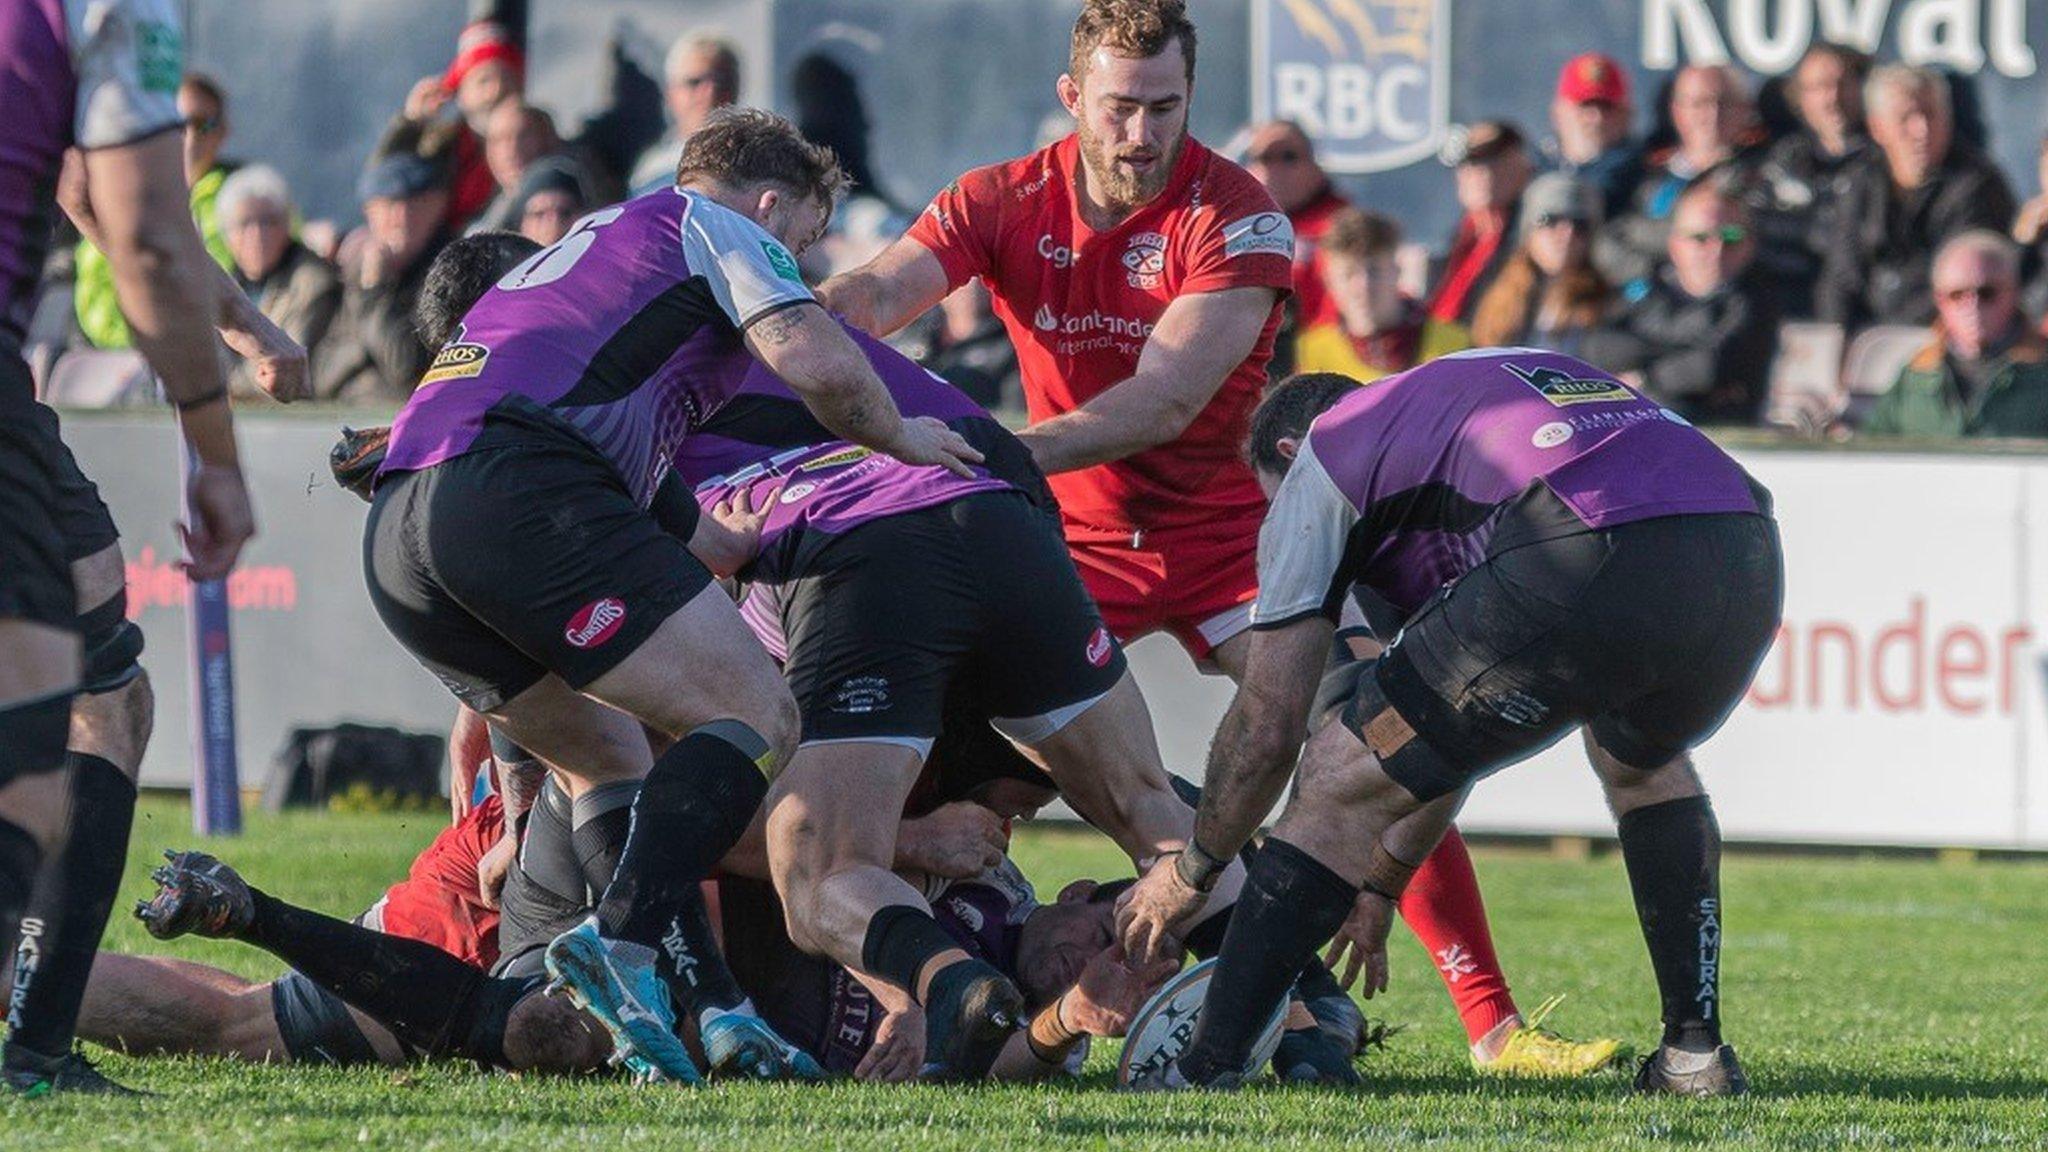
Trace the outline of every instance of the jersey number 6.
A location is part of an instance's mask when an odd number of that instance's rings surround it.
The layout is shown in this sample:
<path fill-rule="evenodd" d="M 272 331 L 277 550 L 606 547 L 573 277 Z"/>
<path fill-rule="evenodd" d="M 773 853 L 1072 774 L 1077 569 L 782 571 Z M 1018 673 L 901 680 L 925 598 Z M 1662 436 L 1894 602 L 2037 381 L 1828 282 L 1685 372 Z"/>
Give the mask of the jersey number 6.
<path fill-rule="evenodd" d="M 624 206 L 612 206 L 582 217 L 555 245 L 534 254 L 508 272 L 497 284 L 498 290 L 515 291 L 550 284 L 566 275 L 596 242 L 596 230 L 620 217 L 624 211 Z"/>

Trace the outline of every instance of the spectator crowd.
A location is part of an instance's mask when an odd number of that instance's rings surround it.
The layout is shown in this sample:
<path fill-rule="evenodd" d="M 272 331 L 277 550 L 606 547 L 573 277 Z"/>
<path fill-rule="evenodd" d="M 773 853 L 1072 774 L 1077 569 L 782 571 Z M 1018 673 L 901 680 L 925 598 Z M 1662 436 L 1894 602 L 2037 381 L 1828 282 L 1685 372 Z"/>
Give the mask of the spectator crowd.
<path fill-rule="evenodd" d="M 1544 137 L 1506 118 L 1457 126 L 1441 153 L 1459 216 L 1434 246 L 1364 200 L 1353 204 L 1318 163 L 1309 133 L 1287 120 L 1250 126 L 1231 149 L 1295 225 L 1295 280 L 1274 371 L 1338 371 L 1369 381 L 1467 346 L 1528 345 L 1575 354 L 1618 374 L 1688 420 L 1712 426 L 1779 425 L 1827 435 L 2048 438 L 2048 190 L 2023 204 L 1984 147 L 1966 80 L 1819 42 L 1760 91 L 1733 67 L 1697 65 L 1677 69 L 1641 116 L 1628 72 L 1607 55 L 1583 53 L 1558 69 Z M 549 246 L 592 209 L 667 185 L 690 131 L 741 93 L 742 59 L 727 41 L 686 35 L 667 50 L 659 86 L 660 120 L 602 112 L 571 134 L 525 95 L 525 53 L 508 28 L 484 19 L 464 29 L 447 70 L 417 82 L 369 155 L 355 189 L 364 223 L 346 232 L 300 217 L 289 183 L 273 166 L 229 160 L 230 90 L 206 75 L 187 75 L 179 93 L 192 209 L 209 251 L 271 319 L 309 350 L 317 398 L 389 406 L 406 398 L 432 356 L 409 321 L 425 270 L 450 239 L 479 230 L 510 230 Z M 804 268 L 819 277 L 863 259 L 908 225 L 907 214 L 870 173 L 866 116 L 854 77 L 825 56 L 808 57 L 793 78 L 800 127 L 838 150 L 860 177 L 856 197 Z M 897 340 L 915 356 L 986 404 L 1016 403 L 1016 359 L 983 291 L 969 284 Z M 43 336 L 61 350 L 128 347 L 105 259 L 77 240 L 44 278 L 71 306 L 39 308 Z M 1794 404 L 1775 394 L 1787 344 L 1818 340 L 1826 351 L 1819 399 Z M 1835 372 L 1861 341 L 1893 351 L 1856 381 Z M 235 380 L 237 399 L 262 401 L 251 380 Z M 2038 176 L 2048 189 L 2048 142 Z"/>

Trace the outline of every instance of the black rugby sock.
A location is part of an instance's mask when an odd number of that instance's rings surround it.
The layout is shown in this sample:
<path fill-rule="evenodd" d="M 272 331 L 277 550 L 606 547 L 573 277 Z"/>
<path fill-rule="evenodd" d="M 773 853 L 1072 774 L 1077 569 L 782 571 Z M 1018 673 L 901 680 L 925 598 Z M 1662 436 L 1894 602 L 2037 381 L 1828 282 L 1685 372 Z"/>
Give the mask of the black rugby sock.
<path fill-rule="evenodd" d="M 29 912 L 43 924 L 35 970 L 17 974 L 17 990 L 9 1010 L 13 1025 L 8 1043 L 50 1056 L 69 1052 L 90 972 L 116 896 L 125 862 L 137 794 L 135 784 L 115 765 L 99 757 L 75 751 L 66 753 L 71 780 L 70 832 L 64 848 L 44 869 Z"/>
<path fill-rule="evenodd" d="M 1661 996 L 1664 1044 L 1697 1051 L 1710 1049 L 1721 1044 L 1719 982 L 1721 914 L 1718 878 L 1721 837 L 1709 799 L 1702 795 L 1655 804 L 1626 813 L 1618 819 L 1619 838 L 1639 918 Z"/>
<path fill-rule="evenodd" d="M 404 1044 L 431 1055 L 463 1055 L 494 1064 L 502 1063 L 503 1019 L 518 998 L 486 995 L 489 985 L 525 983 L 493 980 L 481 971 L 427 943 L 386 934 L 283 902 L 251 887 L 256 916 L 240 938 L 275 955 L 315 983 L 389 1028 Z M 480 1046 L 472 1042 L 481 1035 L 487 1041 Z"/>
<path fill-rule="evenodd" d="M 18 930 L 22 916 L 33 894 L 43 854 L 37 840 L 26 830 L 4 819 L 0 819 L 0 941 L 12 940 Z"/>
<path fill-rule="evenodd" d="M 1275 1005 L 1280 1004 L 1318 946 L 1330 939 L 1348 916 L 1359 890 L 1295 846 L 1269 836 L 1253 865 L 1235 908 L 1195 1036 L 1178 1064 L 1190 1083 L 1203 1083 L 1220 1074 L 1241 1072 Z"/>
<path fill-rule="evenodd" d="M 721 721 L 693 730 L 655 762 L 631 807 L 631 828 L 615 872 L 597 907 L 598 924 L 605 936 L 639 943 L 655 949 L 664 958 L 657 966 L 672 991 L 690 1011 L 738 1006 L 745 999 L 719 951 L 699 885 L 745 832 L 768 789 L 761 763 L 768 747 L 751 729 L 732 721 Z"/>
<path fill-rule="evenodd" d="M 904 989 L 921 1002 L 925 1002 L 918 995 L 920 974 L 929 962 L 948 951 L 960 950 L 960 944 L 946 933 L 927 910 L 911 905 L 894 904 L 880 908 L 871 919 L 863 941 L 862 966 L 864 970 Z M 963 960 L 935 973 L 930 985 L 935 998 L 943 976 L 967 962 Z"/>

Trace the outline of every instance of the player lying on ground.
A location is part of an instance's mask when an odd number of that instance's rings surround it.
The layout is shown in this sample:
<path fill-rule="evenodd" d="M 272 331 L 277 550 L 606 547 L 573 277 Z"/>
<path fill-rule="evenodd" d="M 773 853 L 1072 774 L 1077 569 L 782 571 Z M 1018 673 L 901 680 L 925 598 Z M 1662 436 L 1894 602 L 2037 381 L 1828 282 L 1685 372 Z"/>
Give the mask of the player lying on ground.
<path fill-rule="evenodd" d="M 1368 991 L 1385 984 L 1384 941 L 1395 903 L 1472 784 L 1584 727 L 1589 754 L 1611 805 L 1663 1005 L 1664 1039 L 1637 1076 L 1639 1091 L 1722 1096 L 1747 1089 L 1735 1051 L 1721 1039 L 1719 829 L 1686 751 L 1711 735 L 1735 707 L 1776 631 L 1782 602 L 1782 561 L 1768 494 L 1704 436 L 1601 371 L 1571 358 L 1519 348 L 1452 355 L 1363 389 L 1336 375 L 1297 377 L 1267 397 L 1254 424 L 1253 458 L 1275 497 L 1260 539 L 1261 589 L 1248 677 L 1217 734 L 1194 841 L 1208 853 L 1235 853 L 1295 774 L 1297 788 L 1259 855 L 1233 920 L 1201 1022 L 1174 1075 L 1184 1084 L 1225 1087 L 1240 1082 L 1261 1012 L 1280 999 L 1303 959 L 1334 936 L 1364 957 Z M 1333 724 L 1301 741 L 1339 607 L 1357 582 L 1412 614 Z M 1120 912 L 1120 931 L 1133 956 L 1150 956 L 1200 902 L 1208 864 L 1189 853 L 1154 868 Z"/>
<path fill-rule="evenodd" d="M 722 116 L 694 133 L 673 190 L 592 213 L 564 240 L 511 271 L 465 314 L 459 338 L 444 346 L 392 428 L 366 529 L 366 571 L 372 602 L 396 638 L 468 704 L 519 743 L 588 786 L 642 778 L 625 841 L 614 856 L 590 856 L 593 881 L 606 892 L 593 919 L 560 939 L 552 963 L 624 1043 L 641 1048 L 666 1077 L 693 1082 L 700 1074 L 674 1037 L 672 999 L 696 1020 L 714 1066 L 804 1075 L 809 1065 L 759 1021 L 717 954 L 697 884 L 740 837 L 796 739 L 796 709 L 774 668 L 686 542 L 697 535 L 695 502 L 663 499 L 670 453 L 700 407 L 694 393 L 713 365 L 757 355 L 791 383 L 820 423 L 842 437 L 914 462 L 965 470 L 974 453 L 942 424 L 903 418 L 854 346 L 828 323 L 797 276 L 794 256 L 823 226 L 843 179 L 834 161 L 778 117 L 749 112 Z M 642 725 L 673 742 L 652 759 Z"/>
<path fill-rule="evenodd" d="M 268 949 L 295 966 L 283 979 L 258 986 L 216 969 L 170 958 L 101 954 L 81 1022 L 88 1039 L 138 1052 L 348 1064 L 452 1055 L 511 1070 L 574 1072 L 602 1068 L 613 1045 L 602 1027 L 564 999 L 541 995 L 537 960 L 549 936 L 529 934 L 522 954 L 498 954 L 500 924 L 478 901 L 476 864 L 497 833 L 499 809 L 491 796 L 420 856 L 409 875 L 354 925 L 293 907 L 250 888 L 229 868 L 199 853 L 172 853 L 155 899 L 138 910 L 154 934 L 167 938 L 189 932 L 242 939 Z M 929 885 L 941 922 L 962 944 L 1015 978 L 1036 1004 L 1046 1004 L 1074 1035 L 1032 1047 L 1019 1035 L 994 1068 L 999 1079 L 1035 1078 L 1056 1072 L 1081 1034 L 1118 1035 L 1143 997 L 1174 965 L 1134 973 L 1110 944 L 1114 887 L 1072 884 L 1054 905 L 1040 906 L 1013 867 L 981 868 L 979 851 L 933 860 L 972 877 Z M 916 1020 L 887 1018 L 862 985 L 841 968 L 800 953 L 782 931 L 780 909 L 767 882 L 726 876 L 718 885 L 726 955 L 767 1018 L 833 1072 L 887 1080 L 911 1078 L 922 1063 Z M 524 858 L 539 874 L 577 875 L 568 798 L 551 784 L 539 799 Z M 523 909 L 525 922 L 588 915 L 588 895 L 583 906 Z M 905 821 L 906 843 L 941 834 L 938 819 Z M 519 885 L 520 865 L 506 891 L 507 918 L 538 885 Z"/>
<path fill-rule="evenodd" d="M 1197 32 L 1179 0 L 1090 0 L 1073 26 L 1068 70 L 1054 86 L 1077 131 L 1035 154 L 971 170 L 939 194 L 908 234 L 869 263 L 822 285 L 819 297 L 865 330 L 883 336 L 912 321 L 969 279 L 982 279 L 1016 349 L 1032 423 L 1020 433 L 1058 496 L 1066 545 L 1108 629 L 1123 644 L 1164 629 L 1197 661 L 1243 681 L 1251 601 L 1257 596 L 1256 536 L 1267 502 L 1240 451 L 1247 420 L 1264 387 L 1283 295 L 1292 281 L 1293 237 L 1288 219 L 1252 176 L 1188 132 Z M 1571 1075 L 1603 1067 L 1621 1047 L 1613 1040 L 1574 1042 L 1526 1025 L 1495 951 L 1480 890 L 1462 839 L 1453 829 L 1423 865 L 1400 914 L 1429 949 L 1465 1027 L 1475 1067 L 1508 1075 Z M 1218 942 L 1198 929 L 1190 942 L 1199 955 L 1212 955 Z"/>

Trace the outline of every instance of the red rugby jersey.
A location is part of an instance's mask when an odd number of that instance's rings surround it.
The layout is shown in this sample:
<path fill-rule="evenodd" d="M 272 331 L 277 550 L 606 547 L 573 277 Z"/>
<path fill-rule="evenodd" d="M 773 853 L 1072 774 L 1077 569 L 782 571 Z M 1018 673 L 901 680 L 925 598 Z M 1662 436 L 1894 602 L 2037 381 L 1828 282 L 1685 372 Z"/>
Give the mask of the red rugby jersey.
<path fill-rule="evenodd" d="M 1071 135 L 1037 153 L 970 171 L 939 194 L 908 234 L 940 260 L 952 287 L 980 275 L 1016 349 L 1031 420 L 1036 423 L 1072 410 L 1136 372 L 1140 352 L 1163 311 L 1176 296 L 1250 286 L 1290 289 L 1294 238 L 1288 219 L 1250 174 L 1189 137 L 1163 192 L 1112 229 L 1097 233 L 1084 222 L 1075 200 L 1078 137 Z M 1095 526 L 1150 530 L 1262 513 L 1265 502 L 1242 455 L 1248 419 L 1260 396 L 1281 312 L 1277 302 L 1255 347 L 1180 437 L 1120 460 L 1052 477 L 1052 486 L 1068 518 Z"/>

